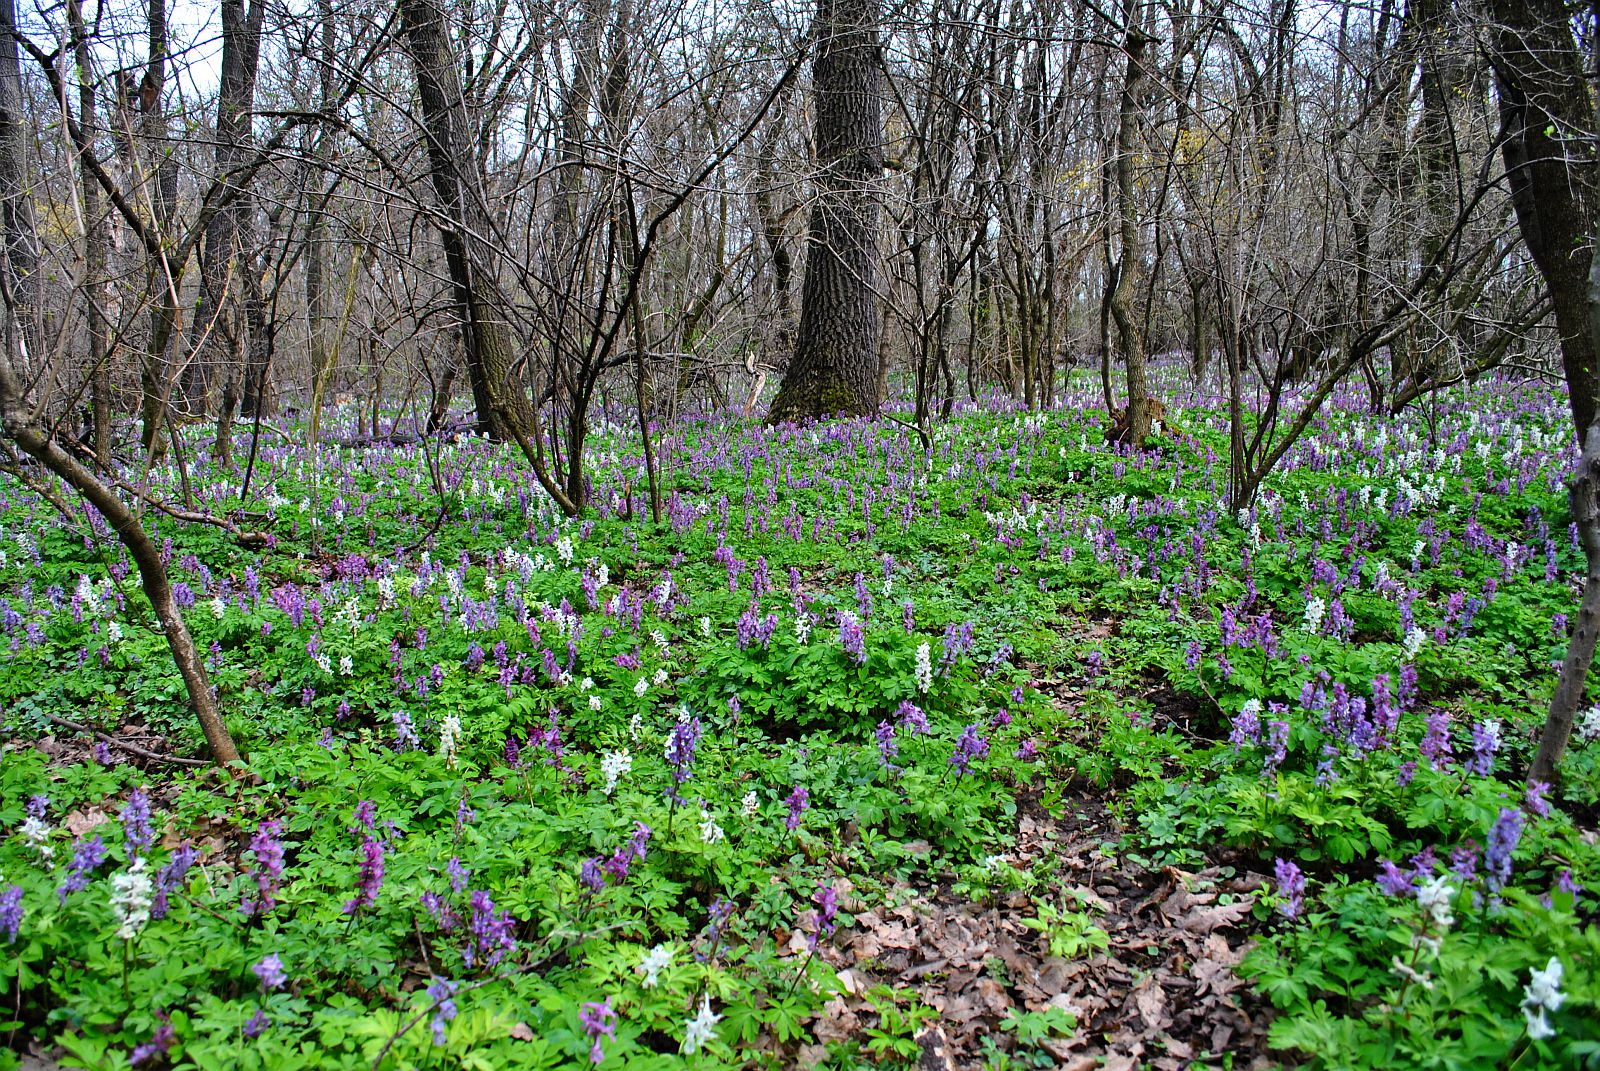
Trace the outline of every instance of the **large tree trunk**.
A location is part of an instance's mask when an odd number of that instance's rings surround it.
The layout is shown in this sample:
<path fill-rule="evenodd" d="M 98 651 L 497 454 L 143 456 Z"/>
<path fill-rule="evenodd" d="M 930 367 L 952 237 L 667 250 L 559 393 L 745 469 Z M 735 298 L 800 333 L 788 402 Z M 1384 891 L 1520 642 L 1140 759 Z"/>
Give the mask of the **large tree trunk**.
<path fill-rule="evenodd" d="M 1500 100 L 1504 162 L 1520 232 L 1545 282 L 1553 305 L 1576 435 L 1585 450 L 1570 493 L 1572 511 L 1585 551 L 1588 575 L 1578 617 L 1529 776 L 1533 780 L 1552 782 L 1587 690 L 1587 679 L 1600 629 L 1600 503 L 1596 500 L 1600 461 L 1600 433 L 1595 428 L 1598 390 L 1596 339 L 1600 337 L 1600 276 L 1593 255 L 1596 226 L 1595 120 L 1583 59 L 1573 35 L 1568 10 L 1561 0 L 1491 0 L 1492 13 L 1498 23 L 1493 60 Z"/>
<path fill-rule="evenodd" d="M 508 317 L 486 249 L 492 239 L 484 190 L 462 93 L 460 73 L 441 9 L 434 0 L 402 0 L 400 7 L 404 31 L 415 68 L 433 185 L 445 218 L 441 233 L 452 287 L 459 307 L 467 367 L 475 401 L 479 431 L 496 440 L 512 439 L 534 427 L 531 410 L 522 384 L 511 376 L 512 344 Z"/>
<path fill-rule="evenodd" d="M 1136 27 L 1129 27 L 1125 41 L 1126 73 L 1120 101 L 1115 168 L 1115 196 L 1120 239 L 1120 250 L 1116 283 L 1107 305 L 1115 323 L 1126 374 L 1127 406 L 1126 420 L 1128 444 L 1141 448 L 1151 431 L 1151 417 L 1144 337 L 1137 302 L 1143 276 L 1140 244 L 1140 225 L 1134 174 L 1134 156 L 1138 148 L 1138 127 L 1146 77 L 1143 56 L 1152 39 Z"/>
<path fill-rule="evenodd" d="M 1491 11 L 1498 25 L 1493 63 L 1499 90 L 1505 170 L 1521 234 L 1547 286 L 1557 325 L 1576 438 L 1581 443 L 1595 419 L 1600 380 L 1597 374 L 1595 342 L 1589 323 L 1588 285 L 1595 220 L 1596 177 L 1592 141 L 1595 123 L 1583 60 L 1572 35 L 1567 6 L 1560 0 L 1491 0 Z"/>
<path fill-rule="evenodd" d="M 819 0 L 816 24 L 818 54 L 814 63 L 815 137 L 820 171 L 812 213 L 796 348 L 768 418 L 774 423 L 836 414 L 865 415 L 875 411 L 879 320 L 874 281 L 879 210 L 878 187 L 882 174 L 882 132 L 877 0 Z"/>
<path fill-rule="evenodd" d="M 192 413 L 204 412 L 211 389 L 220 381 L 225 401 L 237 404 L 235 381 L 245 352 L 247 323 L 241 314 L 243 277 L 251 268 L 249 252 L 252 206 L 250 197 L 233 174 L 245 161 L 251 142 L 251 127 L 264 5 L 258 0 L 246 9 L 245 0 L 221 0 L 222 52 L 216 128 L 217 140 L 215 156 L 218 179 L 234 200 L 212 217 L 206 228 L 201 253 L 200 299 L 191 330 L 192 353 L 184 373 L 182 391 L 185 409 Z"/>
<path fill-rule="evenodd" d="M 99 464 L 106 467 L 111 457 L 111 370 L 110 335 L 106 311 L 107 290 L 106 277 L 108 240 L 107 221 L 103 218 L 100 186 L 85 163 L 80 160 L 80 182 L 84 213 L 85 275 L 83 287 L 89 358 L 92 419 L 92 446 Z M 79 0 L 67 0 L 66 11 L 79 83 L 78 120 L 89 153 L 96 152 L 98 116 L 93 68 Z"/>
<path fill-rule="evenodd" d="M 141 370 L 142 400 L 142 423 L 141 444 L 149 456 L 159 456 L 166 448 L 163 433 L 169 416 L 173 371 L 168 355 L 179 316 L 177 286 L 182 267 L 169 261 L 164 253 L 150 257 L 149 272 L 152 301 L 150 316 L 150 340 Z M 164 110 L 165 65 L 168 51 L 167 0 L 148 0 L 148 64 L 138 91 L 138 104 L 143 110 L 142 129 L 153 177 L 150 194 L 154 211 L 153 230 L 164 235 L 168 232 L 177 202 L 177 164 L 167 143 L 168 128 Z"/>

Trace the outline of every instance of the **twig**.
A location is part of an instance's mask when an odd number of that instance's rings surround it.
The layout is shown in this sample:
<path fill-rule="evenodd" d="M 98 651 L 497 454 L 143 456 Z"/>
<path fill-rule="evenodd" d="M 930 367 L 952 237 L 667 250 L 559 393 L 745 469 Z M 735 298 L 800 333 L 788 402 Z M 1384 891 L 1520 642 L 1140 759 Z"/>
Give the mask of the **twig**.
<path fill-rule="evenodd" d="M 145 759 L 187 766 L 204 767 L 213 765 L 210 761 L 164 755 L 115 738 L 99 731 L 43 711 L 38 711 L 46 720 L 74 731 L 91 735 L 112 746 L 120 748 Z"/>

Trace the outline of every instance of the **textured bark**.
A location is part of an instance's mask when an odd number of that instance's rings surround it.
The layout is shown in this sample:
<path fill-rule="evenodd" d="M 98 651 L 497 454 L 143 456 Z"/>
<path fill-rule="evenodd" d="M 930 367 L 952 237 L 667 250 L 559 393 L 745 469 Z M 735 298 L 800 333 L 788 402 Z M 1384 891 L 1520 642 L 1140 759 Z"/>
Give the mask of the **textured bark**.
<path fill-rule="evenodd" d="M 192 413 L 205 411 L 210 390 L 220 382 L 224 393 L 237 405 L 236 380 L 247 344 L 247 325 L 241 311 L 242 276 L 250 269 L 251 222 L 252 206 L 250 196 L 235 176 L 249 153 L 264 4 L 257 0 L 246 8 L 245 0 L 221 0 L 222 42 L 215 157 L 218 180 L 234 200 L 210 218 L 200 252 L 200 296 L 192 328 L 192 353 L 183 373 L 182 396 L 185 409 Z"/>
<path fill-rule="evenodd" d="M 30 324 L 38 306 L 37 237 L 25 170 L 26 148 L 29 139 L 25 102 L 22 89 L 15 26 L 14 0 L 0 0 L 0 226 L 4 226 L 4 265 L 0 277 L 6 303 L 14 307 L 15 314 L 6 320 L 7 343 L 12 352 L 32 354 Z M 25 373 L 28 363 L 25 357 L 19 364 L 18 374 Z"/>
<path fill-rule="evenodd" d="M 441 233 L 454 295 L 459 306 L 466 361 L 474 397 L 479 431 L 496 440 L 511 439 L 533 427 L 531 407 L 519 382 L 513 380 L 510 325 L 492 270 L 483 252 L 490 233 L 486 202 L 462 93 L 460 73 L 441 9 L 433 0 L 402 0 L 400 7 L 406 41 L 414 64 L 426 136 L 432 183 L 446 220 Z"/>
<path fill-rule="evenodd" d="M 108 291 L 106 280 L 108 239 L 99 184 L 88 168 L 80 162 L 80 184 L 84 214 L 85 266 L 83 289 L 88 349 L 91 367 L 90 378 L 92 446 L 99 463 L 105 466 L 111 455 L 111 410 L 110 335 L 106 311 Z M 78 80 L 78 122 L 86 144 L 85 152 L 95 152 L 98 115 L 93 67 L 79 0 L 67 0 L 66 10 Z"/>
<path fill-rule="evenodd" d="M 819 169 L 815 204 L 812 208 L 801 312 L 795 350 L 769 416 L 773 423 L 839 414 L 864 415 L 875 411 L 879 318 L 874 282 L 882 163 L 882 130 L 877 0 L 820 0 L 816 19 L 817 53 L 813 68 L 815 99 L 815 138 Z"/>
<path fill-rule="evenodd" d="M 1120 254 L 1115 284 L 1107 308 L 1116 326 L 1126 376 L 1128 443 L 1141 448 L 1151 431 L 1150 401 L 1146 366 L 1147 362 L 1141 320 L 1136 305 L 1143 278 L 1139 219 L 1134 176 L 1134 156 L 1138 148 L 1138 128 L 1146 78 L 1143 56 L 1152 39 L 1137 28 L 1129 28 L 1124 46 L 1127 57 L 1125 80 L 1120 100 L 1115 169 L 1115 195 L 1120 241 Z"/>
<path fill-rule="evenodd" d="M 1582 58 L 1572 34 L 1568 8 L 1561 0 L 1491 0 L 1490 9 L 1498 25 L 1493 63 L 1499 92 L 1505 169 L 1521 234 L 1547 286 L 1553 306 L 1577 441 L 1581 442 L 1595 419 L 1600 382 L 1597 376 L 1595 341 L 1589 320 L 1588 287 L 1592 247 L 1588 240 L 1595 230 L 1596 175 L 1591 132 L 1595 121 Z"/>
<path fill-rule="evenodd" d="M 154 458 L 165 451 L 166 438 L 162 433 L 167 423 L 173 371 L 168 355 L 172 337 L 178 326 L 178 296 L 174 291 L 181 268 L 167 260 L 165 248 L 152 255 L 148 273 L 151 283 L 150 341 L 141 370 L 142 404 L 141 446 Z M 148 57 L 146 70 L 138 90 L 138 102 L 143 112 L 141 124 L 144 142 L 148 149 L 153 177 L 150 194 L 154 211 L 151 230 L 165 236 L 171 222 L 177 199 L 177 164 L 167 143 L 168 128 L 164 107 L 165 72 L 168 47 L 167 0 L 148 0 Z"/>

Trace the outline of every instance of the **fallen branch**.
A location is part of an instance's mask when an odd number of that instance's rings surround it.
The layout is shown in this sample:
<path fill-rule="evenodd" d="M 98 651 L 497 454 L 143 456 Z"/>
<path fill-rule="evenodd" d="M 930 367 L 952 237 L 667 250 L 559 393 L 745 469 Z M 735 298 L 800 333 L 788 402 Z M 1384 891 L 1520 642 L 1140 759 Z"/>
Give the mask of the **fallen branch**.
<path fill-rule="evenodd" d="M 148 760 L 163 762 L 186 766 L 205 767 L 213 764 L 208 761 L 160 754 L 116 738 L 87 726 L 79 724 L 46 712 L 38 712 L 48 721 L 74 731 L 94 736 L 111 746 L 121 749 Z"/>

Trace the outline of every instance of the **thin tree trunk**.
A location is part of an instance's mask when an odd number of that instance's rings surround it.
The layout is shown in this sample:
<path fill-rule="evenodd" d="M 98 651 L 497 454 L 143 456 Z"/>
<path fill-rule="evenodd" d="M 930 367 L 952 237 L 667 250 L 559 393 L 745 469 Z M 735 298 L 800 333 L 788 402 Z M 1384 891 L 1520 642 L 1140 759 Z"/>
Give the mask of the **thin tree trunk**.
<path fill-rule="evenodd" d="M 1586 573 L 1583 594 L 1568 648 L 1541 734 L 1538 749 L 1528 772 L 1529 781 L 1553 783 L 1572 732 L 1576 714 L 1585 702 L 1587 679 L 1600 635 L 1600 423 L 1589 428 L 1583 455 L 1568 491 L 1571 511 L 1585 555 Z"/>

